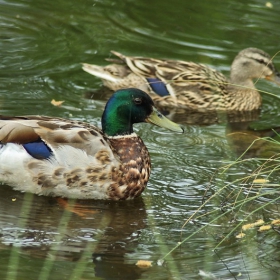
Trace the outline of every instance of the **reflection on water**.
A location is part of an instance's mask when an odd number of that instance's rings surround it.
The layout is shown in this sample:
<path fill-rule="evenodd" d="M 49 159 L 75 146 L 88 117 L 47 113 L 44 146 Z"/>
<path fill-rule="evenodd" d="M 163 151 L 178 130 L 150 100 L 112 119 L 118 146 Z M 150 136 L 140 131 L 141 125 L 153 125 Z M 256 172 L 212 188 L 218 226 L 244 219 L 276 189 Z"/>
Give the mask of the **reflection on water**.
<path fill-rule="evenodd" d="M 142 137 L 150 152 L 152 160 L 152 174 L 147 189 L 140 199 L 130 202 L 117 202 L 80 201 L 73 207 L 60 200 L 15 192 L 9 186 L 1 186 L 0 209 L 0 279 L 136 279 L 198 279 L 200 269 L 219 279 L 279 279 L 279 226 L 263 233 L 253 228 L 242 241 L 235 238 L 241 227 L 240 221 L 253 222 L 261 218 L 267 223 L 279 217 L 278 186 L 266 185 L 255 187 L 250 182 L 236 181 L 256 170 L 263 162 L 259 160 L 243 162 L 233 166 L 225 173 L 219 172 L 221 167 L 237 158 L 253 140 L 261 136 L 273 136 L 267 127 L 278 127 L 280 119 L 279 110 L 280 103 L 279 98 L 263 94 L 263 105 L 261 113 L 257 112 L 248 116 L 216 114 L 197 115 L 192 112 L 180 111 L 165 111 L 169 117 L 185 126 L 185 135 L 175 135 L 151 126 L 136 125 L 135 131 Z M 239 50 L 249 47 L 259 47 L 272 55 L 277 53 L 280 6 L 274 2 L 272 8 L 265 7 L 264 2 L 259 0 L 241 1 L 139 1 L 101 1 L 83 0 L 79 2 L 68 1 L 0 0 L 0 101 L 1 115 L 40 114 L 71 118 L 100 125 L 100 117 L 106 101 L 111 93 L 101 90 L 101 81 L 82 71 L 80 62 L 89 62 L 104 66 L 110 50 L 117 50 L 128 55 L 187 60 L 206 64 L 228 75 L 232 59 Z M 248 152 L 247 157 L 269 157 L 277 151 L 278 147 L 264 142 L 256 142 L 255 146 Z M 198 213 L 205 216 L 192 219 L 182 230 L 182 225 L 212 194 L 216 194 Z M 276 86 L 258 81 L 257 88 L 277 94 L 280 89 Z M 162 266 L 157 266 L 156 262 L 189 235 L 182 246 L 170 254 Z M 233 202 L 246 197 L 259 196 L 250 202 L 234 209 Z M 153 266 L 147 270 L 134 265 L 140 259 L 153 261 Z M 62 107 L 54 107 L 49 103 L 52 99 L 65 101 Z M 276 183 L 279 177 L 276 170 L 269 178 L 271 183 Z M 280 59 L 278 55 L 274 59 L 275 65 L 280 65 Z M 225 238 L 217 251 L 212 250 Z M 218 220 L 212 220 L 225 212 Z M 202 230 L 192 236 L 196 230 Z"/>
<path fill-rule="evenodd" d="M 13 246 L 8 260 L 10 259 L 8 271 L 1 271 L 0 275 L 3 280 L 6 273 L 14 273 L 11 268 L 19 270 L 11 265 L 13 251 L 17 251 L 24 255 L 28 255 L 33 260 L 38 259 L 41 268 L 37 270 L 36 274 L 41 271 L 42 280 L 49 273 L 48 279 L 55 279 L 55 262 L 68 261 L 80 262 L 80 268 L 87 267 L 87 271 L 95 271 L 96 276 L 110 279 L 116 272 L 109 269 L 113 264 L 119 268 L 119 280 L 129 276 L 129 279 L 138 279 L 141 271 L 135 264 L 137 260 L 132 259 L 130 264 L 124 264 L 125 255 L 131 253 L 138 244 L 139 234 L 146 228 L 147 216 L 145 206 L 142 198 L 133 201 L 120 203 L 96 201 L 68 201 L 45 197 L 40 197 L 30 194 L 22 194 L 3 186 L 0 206 L 1 220 L 1 250 L 6 250 L 7 246 Z M 80 271 L 75 272 L 75 268 L 68 268 L 67 274 L 69 278 L 74 273 L 81 273 Z"/>
<path fill-rule="evenodd" d="M 226 136 L 231 148 L 237 156 L 243 156 L 243 158 L 251 158 L 255 157 L 268 159 L 277 155 L 280 151 L 279 139 L 280 127 L 272 127 L 260 129 L 255 129 L 252 127 L 254 123 L 250 122 L 238 122 L 236 123 L 228 123 L 226 131 Z M 257 125 L 257 121 L 255 124 Z"/>

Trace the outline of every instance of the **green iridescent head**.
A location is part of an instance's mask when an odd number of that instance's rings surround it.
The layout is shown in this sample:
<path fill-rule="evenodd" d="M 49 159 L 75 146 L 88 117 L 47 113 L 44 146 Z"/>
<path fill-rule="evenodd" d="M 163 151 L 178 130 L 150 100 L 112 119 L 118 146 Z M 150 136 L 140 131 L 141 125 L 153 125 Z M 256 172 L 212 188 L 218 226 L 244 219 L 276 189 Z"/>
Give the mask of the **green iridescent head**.
<path fill-rule="evenodd" d="M 103 132 L 109 136 L 126 135 L 133 133 L 133 123 L 146 122 L 152 123 L 161 127 L 177 132 L 183 132 L 183 129 L 178 125 L 169 120 L 160 113 L 154 106 L 153 100 L 150 97 L 150 96 L 143 91 L 135 88 L 129 88 L 127 89 L 122 89 L 115 92 L 108 101 L 105 108 L 104 112 L 102 116 L 102 128 Z"/>

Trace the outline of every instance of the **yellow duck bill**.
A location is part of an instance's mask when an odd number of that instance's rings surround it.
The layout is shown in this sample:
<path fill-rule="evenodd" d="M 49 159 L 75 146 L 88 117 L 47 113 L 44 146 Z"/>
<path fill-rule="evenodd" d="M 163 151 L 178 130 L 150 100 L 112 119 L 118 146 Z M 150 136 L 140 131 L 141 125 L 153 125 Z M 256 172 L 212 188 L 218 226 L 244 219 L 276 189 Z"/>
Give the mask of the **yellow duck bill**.
<path fill-rule="evenodd" d="M 151 123 L 160 127 L 168 129 L 172 131 L 182 133 L 184 132 L 183 128 L 179 125 L 173 122 L 167 118 L 154 107 L 153 108 L 153 112 L 147 117 L 145 121 L 149 123 Z"/>

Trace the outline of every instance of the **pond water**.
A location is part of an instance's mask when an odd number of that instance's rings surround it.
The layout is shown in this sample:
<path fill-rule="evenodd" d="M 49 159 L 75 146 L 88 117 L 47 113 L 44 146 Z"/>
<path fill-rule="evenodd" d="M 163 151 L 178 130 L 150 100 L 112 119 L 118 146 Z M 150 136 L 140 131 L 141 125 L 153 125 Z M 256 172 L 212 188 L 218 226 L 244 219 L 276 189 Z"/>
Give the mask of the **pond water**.
<path fill-rule="evenodd" d="M 150 152 L 153 166 L 151 177 L 146 190 L 138 200 L 126 202 L 83 201 L 71 202 L 67 206 L 63 200 L 16 192 L 6 185 L 1 185 L 0 208 L 0 279 L 240 279 L 280 279 L 280 227 L 276 225 L 265 231 L 259 231 L 260 225 L 256 225 L 241 239 L 237 238 L 242 225 L 262 219 L 266 225 L 279 218 L 279 184 L 277 168 L 279 144 L 265 141 L 258 141 L 245 156 L 248 160 L 234 165 L 222 172 L 221 168 L 234 161 L 243 153 L 253 140 L 264 136 L 275 137 L 269 128 L 279 126 L 280 87 L 259 80 L 257 87 L 277 96 L 263 95 L 262 112 L 254 122 L 228 123 L 224 117 L 217 123 L 205 125 L 202 116 L 199 123 L 191 123 L 186 112 L 175 115 L 170 112 L 169 117 L 183 125 L 186 133 L 177 135 L 147 124 L 136 125 L 135 129 L 144 141 Z M 108 94 L 103 90 L 101 81 L 81 70 L 81 61 L 104 66 L 111 49 L 129 55 L 186 60 L 207 64 L 229 76 L 231 61 L 239 51 L 248 47 L 256 47 L 264 50 L 272 56 L 279 52 L 280 4 L 277 0 L 267 3 L 261 0 L 201 1 L 144 1 L 118 0 L 113 1 L 89 0 L 73 1 L 13 0 L 0 0 L 0 102 L 1 114 L 10 115 L 41 114 L 87 121 L 100 126 L 100 119 Z M 135 265 L 138 260 L 152 260 L 152 267 L 142 268 Z M 269 184 L 251 186 L 254 178 L 269 179 Z M 65 101 L 62 106 L 56 107 L 51 104 L 52 99 Z M 280 55 L 275 55 L 274 63 L 280 70 Z M 266 162 L 272 155 L 276 161 Z M 248 130 L 249 126 L 258 130 Z M 251 174 L 258 175 L 247 178 Z"/>

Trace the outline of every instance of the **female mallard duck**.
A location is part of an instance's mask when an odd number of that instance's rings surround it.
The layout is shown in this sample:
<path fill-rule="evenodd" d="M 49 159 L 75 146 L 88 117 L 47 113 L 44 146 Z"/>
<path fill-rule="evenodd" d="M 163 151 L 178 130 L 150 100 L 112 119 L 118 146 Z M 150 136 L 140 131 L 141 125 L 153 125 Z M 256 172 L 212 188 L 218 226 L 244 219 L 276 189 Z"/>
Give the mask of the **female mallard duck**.
<path fill-rule="evenodd" d="M 144 92 L 138 89 L 129 88 L 117 91 L 112 96 L 107 103 L 102 118 L 102 130 L 87 123 L 43 116 L 28 116 L 14 117 L 0 116 L 0 181 L 8 184 L 21 191 L 27 191 L 42 195 L 84 199 L 102 199 L 121 200 L 132 199 L 140 195 L 146 186 L 150 173 L 150 159 L 148 151 L 140 137 L 133 133 L 133 123 L 149 122 L 176 132 L 183 132 L 182 128 L 169 120 L 156 110 L 152 99 Z"/>
<path fill-rule="evenodd" d="M 120 58 L 123 64 L 114 64 L 103 67 L 87 64 L 82 64 L 85 71 L 102 79 L 105 86 L 113 90 L 115 90 L 125 87 L 136 87 L 148 92 L 158 106 L 169 107 L 179 107 L 198 111 L 215 110 L 249 111 L 259 109 L 261 105 L 261 96 L 255 88 L 252 79 L 258 79 L 263 78 L 280 84 L 280 76 L 273 64 L 269 55 L 263 51 L 255 48 L 248 48 L 241 51 L 235 58 L 231 67 L 230 80 L 228 81 L 224 75 L 211 68 L 204 65 L 191 62 L 168 60 L 162 60 L 150 58 L 136 57 L 129 57 L 113 51 L 111 52 Z"/>

